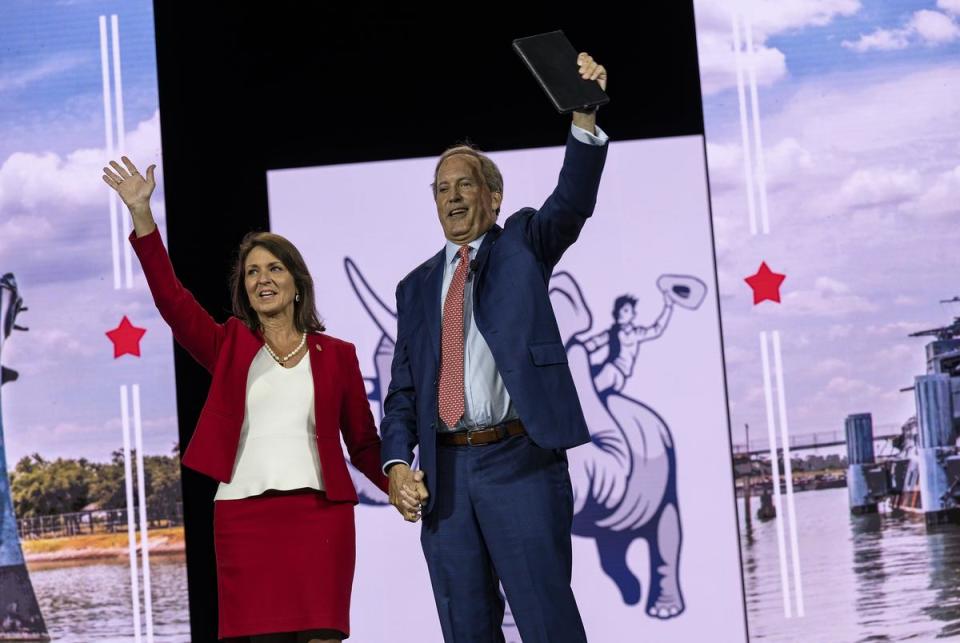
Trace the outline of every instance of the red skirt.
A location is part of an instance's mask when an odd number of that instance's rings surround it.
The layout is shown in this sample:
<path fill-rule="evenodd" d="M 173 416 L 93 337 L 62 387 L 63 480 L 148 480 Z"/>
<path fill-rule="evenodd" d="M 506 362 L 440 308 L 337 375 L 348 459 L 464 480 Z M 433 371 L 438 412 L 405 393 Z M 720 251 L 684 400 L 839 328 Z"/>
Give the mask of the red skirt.
<path fill-rule="evenodd" d="M 219 611 L 219 635 L 221 639 L 261 634 L 333 628 L 349 636 L 349 609 L 355 562 L 354 506 L 350 503 L 328 501 L 324 493 L 311 490 L 297 490 L 290 492 L 273 492 L 245 499 L 215 501 L 214 534 L 218 579 Z"/>

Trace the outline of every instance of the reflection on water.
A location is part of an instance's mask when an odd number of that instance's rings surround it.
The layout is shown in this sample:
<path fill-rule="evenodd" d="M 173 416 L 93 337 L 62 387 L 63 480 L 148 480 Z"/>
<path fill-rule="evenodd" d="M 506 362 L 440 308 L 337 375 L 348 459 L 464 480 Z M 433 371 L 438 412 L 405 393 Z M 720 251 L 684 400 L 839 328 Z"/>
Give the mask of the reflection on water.
<path fill-rule="evenodd" d="M 64 566 L 39 565 L 30 567 L 30 575 L 49 633 L 54 641 L 65 643 L 89 643 L 93 641 L 126 642 L 134 640 L 129 567 L 127 558 Z M 153 602 L 154 640 L 158 643 L 190 642 L 185 557 L 181 556 L 155 556 L 150 558 L 150 566 Z M 141 606 L 142 631 L 145 633 Z M 142 592 L 142 576 L 139 584 Z"/>
<path fill-rule="evenodd" d="M 750 639 L 754 641 L 923 641 L 960 636 L 960 526 L 950 525 L 928 530 L 919 519 L 893 515 L 850 516 L 846 488 L 798 493 L 795 497 L 805 617 L 785 618 L 784 613 L 775 521 L 763 523 L 753 519 L 752 535 L 744 532 L 742 498 L 740 504 L 743 563 L 747 597 Z"/>

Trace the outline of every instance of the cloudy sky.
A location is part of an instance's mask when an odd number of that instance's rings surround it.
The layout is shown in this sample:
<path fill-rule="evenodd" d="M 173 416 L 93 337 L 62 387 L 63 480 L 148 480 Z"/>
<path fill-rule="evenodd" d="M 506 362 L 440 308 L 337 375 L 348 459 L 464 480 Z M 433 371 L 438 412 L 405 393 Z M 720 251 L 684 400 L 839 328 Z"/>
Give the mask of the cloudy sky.
<path fill-rule="evenodd" d="M 897 392 L 923 370 L 923 340 L 905 337 L 909 332 L 946 323 L 955 312 L 936 302 L 960 293 L 956 280 L 960 183 L 960 0 L 885 3 L 854 0 L 788 0 L 736 3 L 719 0 L 695 0 L 734 438 L 741 439 L 743 423 L 764 429 L 759 331 L 779 330 L 783 338 L 787 401 L 792 434 L 839 430 L 847 413 L 871 410 L 880 431 L 892 430 L 914 413 L 912 395 Z M 151 3 L 10 1 L 0 22 L 0 207 L 0 272 L 15 272 L 30 310 L 22 320 L 32 331 L 16 335 L 4 348 L 3 362 L 24 376 L 3 390 L 8 462 L 34 450 L 49 456 L 78 454 L 101 460 L 119 445 L 119 384 L 141 383 L 148 450 L 167 452 L 177 433 L 169 335 L 155 313 L 138 274 L 134 291 L 113 291 L 107 196 L 97 174 L 105 155 L 98 16 L 119 13 L 128 152 L 136 159 L 160 159 Z M 731 15 L 733 6 L 752 24 L 771 234 L 752 236 L 749 230 Z M 104 333 L 124 314 L 146 329 L 141 360 L 127 356 L 115 362 Z M 762 262 L 787 275 L 781 305 L 766 302 L 755 308 L 743 279 Z M 154 201 L 162 219 L 162 188 Z"/>
<path fill-rule="evenodd" d="M 106 155 L 98 16 L 118 13 L 127 153 L 144 165 L 161 159 L 151 3 L 145 0 L 124 3 L 103 1 L 35 2 L 6 1 L 0 23 L 0 134 L 0 273 L 14 272 L 29 310 L 18 320 L 31 331 L 14 334 L 3 347 L 3 364 L 20 371 L 21 380 L 3 387 L 3 414 L 8 466 L 12 468 L 20 457 L 36 451 L 45 457 L 85 457 L 102 462 L 121 446 L 120 385 L 140 384 L 145 452 L 169 453 L 177 437 L 171 337 L 155 311 L 137 267 L 133 290 L 114 290 L 108 190 L 99 177 Z M 141 343 L 142 358 L 126 356 L 114 361 L 112 345 L 103 333 L 117 326 L 123 314 L 148 331 Z M 155 211 L 162 221 L 162 187 L 154 197 Z"/>
<path fill-rule="evenodd" d="M 898 392 L 925 370 L 924 339 L 906 337 L 910 332 L 943 325 L 960 312 L 937 302 L 960 294 L 958 248 L 960 241 L 960 0 L 877 2 L 853 0 L 786 0 L 736 3 L 719 0 L 695 0 L 711 186 L 734 441 L 742 441 L 744 423 L 751 424 L 751 439 L 766 433 L 759 332 L 779 330 L 782 335 L 786 398 L 791 434 L 841 430 L 846 414 L 872 411 L 877 433 L 893 432 L 915 412 L 912 394 Z M 751 23 L 770 226 L 769 234 L 750 234 L 731 10 L 739 9 L 739 40 L 746 41 L 745 23 Z M 761 261 L 786 276 L 780 305 L 768 301 L 753 307 L 751 291 L 741 279 L 755 272 Z M 749 120 L 750 144 L 755 145 L 753 125 Z"/>

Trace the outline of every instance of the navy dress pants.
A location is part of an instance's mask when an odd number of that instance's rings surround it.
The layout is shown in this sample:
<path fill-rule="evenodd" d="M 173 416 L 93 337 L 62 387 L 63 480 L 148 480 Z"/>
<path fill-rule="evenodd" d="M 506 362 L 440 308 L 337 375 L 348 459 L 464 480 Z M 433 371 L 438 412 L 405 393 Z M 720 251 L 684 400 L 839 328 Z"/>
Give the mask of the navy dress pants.
<path fill-rule="evenodd" d="M 484 446 L 438 447 L 436 497 L 431 512 L 424 517 L 421 536 L 445 643 L 491 643 L 504 641 L 501 628 L 505 605 L 499 588 L 501 583 L 523 643 L 582 643 L 587 640 L 571 586 L 571 556 L 572 492 L 565 451 L 539 448 L 524 434 Z"/>

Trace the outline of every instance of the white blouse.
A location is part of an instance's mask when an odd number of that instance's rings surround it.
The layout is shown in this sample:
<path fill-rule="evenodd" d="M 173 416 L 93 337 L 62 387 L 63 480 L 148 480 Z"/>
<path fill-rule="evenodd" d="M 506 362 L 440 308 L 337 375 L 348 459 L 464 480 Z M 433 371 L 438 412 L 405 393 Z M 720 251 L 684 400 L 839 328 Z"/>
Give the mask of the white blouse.
<path fill-rule="evenodd" d="M 324 490 L 316 437 L 313 379 L 309 363 L 310 355 L 305 355 L 296 366 L 288 369 L 281 366 L 262 348 L 256 355 L 250 367 L 246 388 L 245 414 L 232 478 L 229 483 L 220 482 L 215 500 L 240 499 L 258 495 L 268 490 L 290 490 L 304 488 Z"/>

